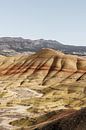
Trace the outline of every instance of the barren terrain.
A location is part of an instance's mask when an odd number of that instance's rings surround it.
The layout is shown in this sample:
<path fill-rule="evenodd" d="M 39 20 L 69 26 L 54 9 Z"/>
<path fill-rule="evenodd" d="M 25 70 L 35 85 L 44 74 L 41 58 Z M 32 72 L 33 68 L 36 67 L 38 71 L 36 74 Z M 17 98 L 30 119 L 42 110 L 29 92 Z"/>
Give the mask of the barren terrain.
<path fill-rule="evenodd" d="M 13 130 L 22 129 L 29 130 L 33 129 L 35 130 L 39 130 L 39 128 L 45 130 L 55 130 L 53 129 L 55 128 L 50 129 L 50 126 L 49 128 L 44 124 L 48 123 L 52 124 L 51 121 L 56 119 L 56 123 L 59 118 L 63 120 L 66 114 L 67 119 L 64 120 L 68 120 L 71 119 L 71 114 L 75 115 L 77 118 L 77 115 L 82 114 L 80 109 L 86 107 L 86 57 L 82 57 L 75 55 L 73 55 L 65 54 L 59 51 L 56 51 L 52 49 L 42 49 L 42 50 L 36 53 L 31 55 L 25 54 L 21 54 L 13 56 L 0 56 L 0 130 Z M 86 114 L 83 122 L 85 122 L 85 127 L 84 125 L 83 129 L 79 129 L 77 125 L 77 130 L 85 130 L 86 126 Z M 66 130 L 66 126 L 65 129 L 55 129 L 56 130 Z M 74 130 L 73 126 L 70 130 Z M 47 129 L 44 129 L 44 126 L 46 126 Z M 76 113 L 79 111 L 79 114 Z M 37 125 L 40 124 L 42 125 Z"/>

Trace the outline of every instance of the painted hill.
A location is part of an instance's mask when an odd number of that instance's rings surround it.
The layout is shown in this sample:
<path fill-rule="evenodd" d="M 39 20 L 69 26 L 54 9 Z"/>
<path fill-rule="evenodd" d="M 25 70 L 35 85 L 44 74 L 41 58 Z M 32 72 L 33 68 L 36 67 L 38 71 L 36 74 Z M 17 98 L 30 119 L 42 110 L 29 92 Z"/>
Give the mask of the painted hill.
<path fill-rule="evenodd" d="M 43 49 L 36 53 L 31 55 L 25 54 L 21 54 L 13 56 L 0 56 L 0 114 L 1 112 L 0 121 L 0 129 L 2 130 L 6 129 L 7 130 L 20 128 L 31 130 L 35 124 L 36 127 L 40 122 L 39 120 L 42 120 L 42 122 L 46 122 L 51 116 L 50 115 L 53 115 L 52 112 L 54 112 L 55 117 L 59 111 L 63 110 L 65 115 L 65 108 L 68 111 L 74 110 L 72 111 L 74 112 L 81 109 L 82 108 L 86 107 L 86 57 L 82 57 L 75 55 L 71 55 L 62 53 L 62 52 L 46 48 L 48 49 Z M 48 118 L 44 115 L 48 114 L 50 113 L 48 117 Z M 62 119 L 63 121 L 63 116 Z M 70 119 L 71 121 L 71 116 Z M 64 130 L 66 129 L 61 129 Z"/>

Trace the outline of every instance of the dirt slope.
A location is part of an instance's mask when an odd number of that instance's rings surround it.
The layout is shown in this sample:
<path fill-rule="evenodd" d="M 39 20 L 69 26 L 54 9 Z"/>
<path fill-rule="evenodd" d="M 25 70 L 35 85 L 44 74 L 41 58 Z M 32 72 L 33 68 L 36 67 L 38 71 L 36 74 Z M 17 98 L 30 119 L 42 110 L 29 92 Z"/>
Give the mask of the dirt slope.
<path fill-rule="evenodd" d="M 42 50 L 34 54 L 30 55 L 19 55 L 7 57 L 5 56 L 0 56 L 0 114 L 1 112 L 0 121 L 0 126 L 1 130 L 8 129 L 8 130 L 13 129 L 35 125 L 34 120 L 38 119 L 38 117 L 50 112 L 55 111 L 57 111 L 61 109 L 81 109 L 82 107 L 86 107 L 86 59 L 85 57 L 81 57 L 74 55 L 68 55 L 61 53 L 63 52 L 53 50 L 51 49 L 42 49 Z M 13 122 L 14 123 L 9 124 L 9 122 Z M 29 120 L 26 119 L 29 117 Z"/>

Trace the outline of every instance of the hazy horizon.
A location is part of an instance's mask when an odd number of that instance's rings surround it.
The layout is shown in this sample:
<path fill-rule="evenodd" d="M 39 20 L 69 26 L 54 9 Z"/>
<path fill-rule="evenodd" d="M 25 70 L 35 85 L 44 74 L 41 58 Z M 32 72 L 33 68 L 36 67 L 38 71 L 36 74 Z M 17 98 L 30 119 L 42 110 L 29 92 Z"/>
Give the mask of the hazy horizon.
<path fill-rule="evenodd" d="M 65 0 L 35 0 L 13 0 L 15 1 L 9 0 L 0 0 L 0 37 L 22 37 L 27 39 L 31 39 L 33 40 L 38 39 L 55 40 L 62 43 L 63 44 L 73 45 L 86 46 L 86 2 L 85 0 L 75 0 L 77 1 L 71 0 L 73 1 Z"/>

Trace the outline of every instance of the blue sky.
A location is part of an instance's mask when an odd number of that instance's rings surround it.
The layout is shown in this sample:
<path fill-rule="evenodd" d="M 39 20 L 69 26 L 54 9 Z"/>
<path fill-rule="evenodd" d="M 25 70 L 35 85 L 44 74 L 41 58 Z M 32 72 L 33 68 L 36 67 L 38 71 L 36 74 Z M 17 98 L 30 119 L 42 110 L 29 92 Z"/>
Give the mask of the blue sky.
<path fill-rule="evenodd" d="M 86 47 L 86 0 L 0 0 L 0 37 L 5 36 L 14 36 L 27 38 L 32 39 L 39 39 L 41 38 L 46 39 L 50 39 L 59 41 L 65 44 L 81 45 L 85 45 Z"/>

